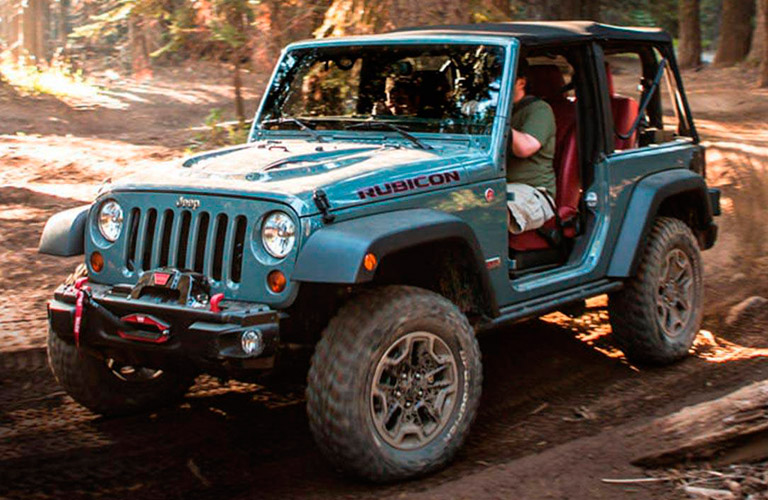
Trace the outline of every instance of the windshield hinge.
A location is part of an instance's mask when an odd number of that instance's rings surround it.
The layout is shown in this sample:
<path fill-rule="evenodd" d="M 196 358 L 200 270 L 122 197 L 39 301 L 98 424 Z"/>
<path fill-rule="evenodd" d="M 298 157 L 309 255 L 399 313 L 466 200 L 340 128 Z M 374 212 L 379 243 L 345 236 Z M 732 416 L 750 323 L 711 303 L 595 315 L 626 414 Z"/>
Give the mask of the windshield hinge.
<path fill-rule="evenodd" d="M 316 189 L 313 194 L 313 200 L 322 215 L 322 219 L 325 224 L 332 223 L 335 219 L 335 215 L 331 214 L 329 211 L 331 207 L 326 194 L 322 189 Z"/>

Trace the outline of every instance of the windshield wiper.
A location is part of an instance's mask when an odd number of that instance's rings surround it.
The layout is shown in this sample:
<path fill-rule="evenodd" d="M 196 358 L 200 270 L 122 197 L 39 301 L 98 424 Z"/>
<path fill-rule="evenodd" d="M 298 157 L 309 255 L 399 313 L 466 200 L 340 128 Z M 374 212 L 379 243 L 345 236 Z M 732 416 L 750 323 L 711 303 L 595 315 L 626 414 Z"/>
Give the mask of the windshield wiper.
<path fill-rule="evenodd" d="M 265 124 L 275 123 L 279 124 L 286 123 L 293 123 L 297 125 L 301 130 L 306 132 L 312 136 L 317 142 L 326 142 L 319 133 L 310 127 L 304 122 L 295 117 L 287 116 L 278 118 L 265 120 L 260 123 Z"/>
<path fill-rule="evenodd" d="M 423 142 L 411 134 L 392 124 L 382 121 L 369 120 L 354 124 L 345 127 L 346 129 L 361 128 L 368 128 L 373 129 L 382 128 L 392 130 L 408 140 L 421 149 L 429 150 L 434 148 L 431 146 Z"/>

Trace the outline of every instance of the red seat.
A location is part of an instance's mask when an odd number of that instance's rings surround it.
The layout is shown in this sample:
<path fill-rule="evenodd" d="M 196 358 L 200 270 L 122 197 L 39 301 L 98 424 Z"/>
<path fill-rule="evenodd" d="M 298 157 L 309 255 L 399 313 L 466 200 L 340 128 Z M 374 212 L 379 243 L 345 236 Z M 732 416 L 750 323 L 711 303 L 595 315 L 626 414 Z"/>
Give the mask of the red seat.
<path fill-rule="evenodd" d="M 636 119 L 639 111 L 639 103 L 634 99 L 616 94 L 613 83 L 613 77 L 609 63 L 605 62 L 605 71 L 610 98 L 615 131 L 625 135 L 628 132 Z M 637 130 L 627 139 L 623 139 L 614 134 L 614 149 L 621 150 L 631 149 L 637 147 Z"/>
<path fill-rule="evenodd" d="M 581 185 L 576 128 L 576 102 L 568 99 L 563 93 L 565 83 L 560 69 L 555 65 L 538 65 L 529 67 L 528 83 L 529 93 L 543 99 L 549 103 L 555 116 L 556 126 L 556 142 L 553 166 L 555 170 L 557 191 L 555 201 L 561 221 L 565 224 L 572 221 L 578 214 L 578 207 L 581 195 Z M 517 251 L 525 251 L 551 248 L 549 242 L 536 231 L 532 230 L 516 235 L 509 234 L 509 247 Z M 576 232 L 572 225 L 564 228 L 564 237 L 574 237 Z M 556 222 L 553 217 L 543 227 L 550 229 L 556 227 Z"/>

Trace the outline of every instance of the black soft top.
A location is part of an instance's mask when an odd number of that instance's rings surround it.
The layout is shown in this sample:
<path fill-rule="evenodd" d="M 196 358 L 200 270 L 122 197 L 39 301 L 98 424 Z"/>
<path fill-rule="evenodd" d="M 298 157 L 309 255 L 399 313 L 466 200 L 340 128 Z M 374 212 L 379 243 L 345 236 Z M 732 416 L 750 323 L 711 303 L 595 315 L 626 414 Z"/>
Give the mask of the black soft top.
<path fill-rule="evenodd" d="M 518 22 L 484 23 L 461 25 L 441 25 L 403 28 L 393 31 L 393 35 L 398 33 L 419 34 L 455 34 L 504 36 L 518 38 L 523 45 L 541 45 L 582 41 L 589 40 L 606 40 L 671 43 L 672 39 L 668 33 L 659 28 L 633 27 L 616 26 L 598 23 L 591 21 L 542 21 L 538 22 Z"/>

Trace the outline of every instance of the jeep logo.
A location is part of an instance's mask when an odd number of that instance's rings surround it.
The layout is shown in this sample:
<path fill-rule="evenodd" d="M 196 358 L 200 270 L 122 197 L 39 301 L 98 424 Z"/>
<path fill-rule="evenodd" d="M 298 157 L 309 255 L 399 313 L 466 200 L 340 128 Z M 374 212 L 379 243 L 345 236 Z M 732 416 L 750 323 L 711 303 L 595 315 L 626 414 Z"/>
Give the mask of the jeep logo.
<path fill-rule="evenodd" d="M 181 195 L 176 202 L 176 207 L 181 208 L 189 208 L 187 209 L 195 210 L 200 207 L 201 204 L 199 199 L 186 198 Z"/>

